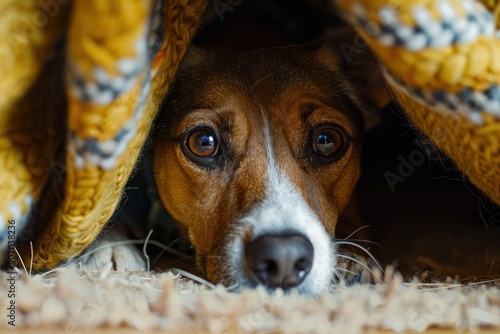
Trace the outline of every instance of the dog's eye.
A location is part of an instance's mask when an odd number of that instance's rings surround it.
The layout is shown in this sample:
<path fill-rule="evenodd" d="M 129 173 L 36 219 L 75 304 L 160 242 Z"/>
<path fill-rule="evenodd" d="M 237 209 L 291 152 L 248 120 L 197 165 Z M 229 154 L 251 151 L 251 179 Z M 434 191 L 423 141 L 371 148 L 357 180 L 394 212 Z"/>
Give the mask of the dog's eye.
<path fill-rule="evenodd" d="M 218 143 L 215 135 L 212 130 L 208 129 L 200 129 L 192 132 L 187 138 L 186 145 L 190 152 L 195 155 L 203 158 L 207 157 L 211 157 L 217 154 L 218 150 Z"/>
<path fill-rule="evenodd" d="M 313 137 L 313 150 L 318 154 L 324 156 L 332 156 L 339 152 L 343 147 L 345 142 L 343 133 L 339 129 L 332 127 L 321 127 L 315 131 Z"/>
<path fill-rule="evenodd" d="M 200 125 L 186 130 L 180 138 L 179 147 L 186 158 L 200 167 L 212 170 L 220 169 L 226 162 L 228 157 L 223 142 L 216 129 L 209 125 Z"/>

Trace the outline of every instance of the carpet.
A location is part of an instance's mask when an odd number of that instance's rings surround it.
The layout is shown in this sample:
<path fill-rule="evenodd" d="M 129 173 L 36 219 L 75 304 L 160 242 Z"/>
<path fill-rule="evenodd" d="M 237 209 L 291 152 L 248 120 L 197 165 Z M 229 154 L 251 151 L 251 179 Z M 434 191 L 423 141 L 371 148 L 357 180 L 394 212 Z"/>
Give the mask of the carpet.
<path fill-rule="evenodd" d="M 170 271 L 160 273 L 140 271 L 116 272 L 109 267 L 101 271 L 82 270 L 73 265 L 59 268 L 43 274 L 32 274 L 24 270 L 18 270 L 14 273 L 0 272 L 0 307 L 7 316 L 0 324 L 0 328 L 12 327 L 13 321 L 17 329 L 22 328 L 58 327 L 70 332 L 93 328 L 110 327 L 126 327 L 144 330 L 149 329 L 179 329 L 202 330 L 214 333 L 226 331 L 302 333 L 357 333 L 371 329 L 400 331 L 411 330 L 421 331 L 431 328 L 445 328 L 463 330 L 471 330 L 483 328 L 500 328 L 500 280 L 477 283 L 463 284 L 448 281 L 437 283 L 422 283 L 415 279 L 407 282 L 389 267 L 375 285 L 338 285 L 314 299 L 294 294 L 286 295 L 278 291 L 275 295 L 270 296 L 263 289 L 247 290 L 239 294 L 232 293 L 222 286 L 211 287 L 197 283 L 181 274 Z"/>

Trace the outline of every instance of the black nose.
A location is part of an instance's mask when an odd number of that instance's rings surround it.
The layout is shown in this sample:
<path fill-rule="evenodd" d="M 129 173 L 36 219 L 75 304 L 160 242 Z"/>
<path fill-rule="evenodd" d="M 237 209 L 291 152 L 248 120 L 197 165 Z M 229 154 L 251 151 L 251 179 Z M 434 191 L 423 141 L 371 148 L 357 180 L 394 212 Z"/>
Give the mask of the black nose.
<path fill-rule="evenodd" d="M 285 289 L 297 286 L 303 281 L 309 272 L 312 266 L 314 254 L 314 250 L 310 241 L 303 236 L 298 234 L 291 234 L 289 235 L 266 235 L 258 238 L 250 242 L 245 249 L 247 265 L 250 271 L 256 276 L 260 283 L 272 288 L 281 288 Z"/>

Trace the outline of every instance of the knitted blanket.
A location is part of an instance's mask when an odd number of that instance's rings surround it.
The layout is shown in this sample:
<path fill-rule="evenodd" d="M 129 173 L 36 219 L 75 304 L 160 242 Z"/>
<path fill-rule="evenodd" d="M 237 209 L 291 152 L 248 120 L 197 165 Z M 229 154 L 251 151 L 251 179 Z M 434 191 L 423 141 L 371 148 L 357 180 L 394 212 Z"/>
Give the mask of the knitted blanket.
<path fill-rule="evenodd" d="M 8 257 L 8 268 L 16 264 L 14 249 L 16 240 L 22 256 L 36 269 L 49 268 L 78 253 L 92 242 L 112 215 L 148 134 L 161 100 L 165 95 L 207 4 L 204 0 L 147 0 L 27 1 L 5 0 L 0 3 L 0 91 L 0 261 Z M 404 106 L 411 121 L 451 158 L 470 180 L 495 202 L 500 204 L 500 41 L 497 23 L 500 12 L 500 1 L 491 0 L 412 0 L 397 2 L 386 0 L 337 0 L 336 7 L 355 27 L 361 37 L 345 47 L 346 57 L 357 48 L 370 47 L 379 59 L 396 99 Z M 26 240 L 34 241 L 33 262 L 29 260 L 31 253 Z M 236 6 L 240 1 L 229 1 L 224 8 Z M 33 223 L 29 231 L 24 229 L 29 218 Z M 20 239 L 22 230 L 27 239 Z"/>

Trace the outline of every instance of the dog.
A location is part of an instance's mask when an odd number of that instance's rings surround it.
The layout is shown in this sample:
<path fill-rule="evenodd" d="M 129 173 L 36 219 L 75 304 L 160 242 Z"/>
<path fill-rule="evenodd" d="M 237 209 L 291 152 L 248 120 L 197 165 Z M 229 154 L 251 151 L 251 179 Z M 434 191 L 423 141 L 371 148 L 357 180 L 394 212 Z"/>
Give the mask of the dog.
<path fill-rule="evenodd" d="M 152 137 L 153 147 L 153 175 L 159 196 L 166 209 L 183 230 L 195 250 L 197 266 L 210 282 L 236 286 L 236 290 L 263 286 L 270 291 L 277 289 L 315 296 L 325 290 L 336 277 L 340 265 L 338 245 L 335 241 L 338 222 L 351 200 L 360 172 L 360 156 L 363 134 L 374 122 L 376 113 L 387 101 L 384 83 L 375 62 L 366 49 L 358 50 L 347 59 L 340 45 L 347 40 L 352 43 L 357 36 L 350 30 L 317 39 L 301 34 L 311 22 L 292 28 L 275 27 L 266 20 L 258 28 L 239 18 L 209 25 L 209 36 L 202 29 L 181 64 L 177 75 L 161 108 Z M 366 267 L 358 266 L 355 274 L 366 278 L 368 274 Z M 133 263 L 143 266 L 136 253 L 129 249 Z M 249 8 L 235 8 L 248 18 Z M 263 12 L 259 6 L 254 6 L 259 15 Z M 109 249 L 105 257 L 114 257 Z M 296 17 L 304 12 L 298 7 Z"/>

